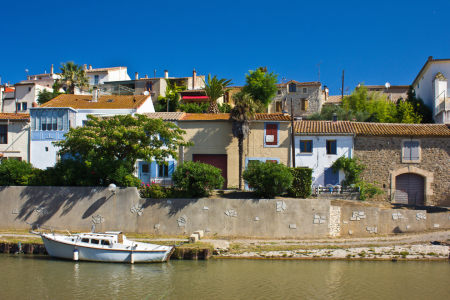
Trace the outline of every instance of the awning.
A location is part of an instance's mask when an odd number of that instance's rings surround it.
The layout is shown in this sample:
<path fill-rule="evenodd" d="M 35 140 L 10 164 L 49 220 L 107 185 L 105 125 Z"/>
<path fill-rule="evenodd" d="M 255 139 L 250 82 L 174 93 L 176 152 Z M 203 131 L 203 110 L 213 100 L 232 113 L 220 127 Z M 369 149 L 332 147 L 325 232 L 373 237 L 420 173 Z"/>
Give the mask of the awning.
<path fill-rule="evenodd" d="M 182 97 L 183 101 L 185 99 L 189 100 L 196 99 L 208 99 L 208 96 L 184 96 Z"/>

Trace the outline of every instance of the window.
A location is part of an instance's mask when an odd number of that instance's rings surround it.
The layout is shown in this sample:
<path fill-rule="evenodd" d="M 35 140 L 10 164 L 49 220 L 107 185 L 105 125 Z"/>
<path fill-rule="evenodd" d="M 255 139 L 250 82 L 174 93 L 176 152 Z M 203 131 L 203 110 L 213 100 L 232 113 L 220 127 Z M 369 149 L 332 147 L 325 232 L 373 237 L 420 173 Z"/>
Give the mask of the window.
<path fill-rule="evenodd" d="M 110 242 L 107 240 L 101 240 L 101 244 L 104 245 L 110 245 Z"/>
<path fill-rule="evenodd" d="M 91 244 L 99 244 L 99 240 L 95 239 L 91 239 Z"/>
<path fill-rule="evenodd" d="M 264 146 L 267 147 L 277 147 L 278 145 L 278 123 L 265 123 L 264 142 Z"/>
<path fill-rule="evenodd" d="M 312 153 L 312 149 L 313 141 L 311 140 L 301 140 L 300 143 L 300 152 L 303 153 Z"/>
<path fill-rule="evenodd" d="M 22 103 L 22 110 L 26 111 L 27 109 L 27 103 L 23 102 L 25 103 Z"/>
<path fill-rule="evenodd" d="M 30 86 L 28 89 L 29 93 L 30 92 L 32 88 Z"/>
<path fill-rule="evenodd" d="M 302 93 L 306 94 L 307 92 L 307 88 L 303 88 L 302 91 Z"/>
<path fill-rule="evenodd" d="M 7 144 L 7 125 L 0 125 L 0 144 Z"/>
<path fill-rule="evenodd" d="M 282 91 L 280 90 L 278 90 L 277 94 L 280 95 L 282 94 Z"/>
<path fill-rule="evenodd" d="M 289 83 L 289 92 L 296 92 L 296 84 L 295 83 L 291 83 L 290 85 Z"/>
<path fill-rule="evenodd" d="M 160 134 L 159 136 L 159 140 L 163 142 L 165 145 L 167 143 L 168 139 L 164 137 L 163 138 Z"/>
<path fill-rule="evenodd" d="M 168 177 L 169 175 L 169 166 L 162 163 L 158 163 L 158 169 L 159 167 L 158 173 L 158 177 Z"/>
<path fill-rule="evenodd" d="M 20 111 L 21 109 L 21 103 L 16 103 L 17 109 L 17 111 Z"/>
<path fill-rule="evenodd" d="M 58 115 L 57 119 L 58 118 L 57 122 L 58 126 L 57 124 L 58 127 L 57 130 L 61 131 L 63 128 L 62 116 L 64 115 L 64 111 L 62 110 L 58 110 Z"/>
<path fill-rule="evenodd" d="M 276 101 L 276 112 L 281 112 L 282 110 L 282 102 L 280 101 Z"/>
<path fill-rule="evenodd" d="M 302 100 L 301 98 L 301 110 L 305 110 L 304 111 L 308 110 L 308 100 L 303 98 Z"/>
<path fill-rule="evenodd" d="M 42 111 L 41 118 L 41 130 L 45 131 L 47 128 L 47 121 L 46 114 L 47 116 L 47 111 Z"/>
<path fill-rule="evenodd" d="M 52 130 L 56 131 L 57 129 L 57 112 L 58 114 L 57 110 L 54 110 L 52 114 Z"/>
<path fill-rule="evenodd" d="M 89 239 L 85 238 L 83 238 L 82 237 L 81 242 L 88 243 L 89 243 Z"/>
<path fill-rule="evenodd" d="M 95 75 L 94 78 L 94 85 L 98 85 L 99 79 L 99 75 Z"/>
<path fill-rule="evenodd" d="M 420 153 L 421 155 L 420 146 L 420 141 L 418 140 L 414 140 L 410 139 L 412 140 L 405 140 L 403 141 L 402 154 L 402 162 L 405 163 L 419 163 L 420 161 Z"/>
<path fill-rule="evenodd" d="M 147 82 L 146 85 L 146 91 L 150 91 L 148 92 L 152 91 L 152 82 Z"/>
<path fill-rule="evenodd" d="M 45 147 L 45 151 L 48 152 L 49 148 L 47 147 Z"/>
<path fill-rule="evenodd" d="M 142 173 L 149 173 L 149 164 L 142 164 L 142 171 L 141 169 Z"/>
<path fill-rule="evenodd" d="M 336 140 L 327 140 L 326 143 L 326 150 L 328 155 L 336 155 L 337 153 L 337 144 Z"/>

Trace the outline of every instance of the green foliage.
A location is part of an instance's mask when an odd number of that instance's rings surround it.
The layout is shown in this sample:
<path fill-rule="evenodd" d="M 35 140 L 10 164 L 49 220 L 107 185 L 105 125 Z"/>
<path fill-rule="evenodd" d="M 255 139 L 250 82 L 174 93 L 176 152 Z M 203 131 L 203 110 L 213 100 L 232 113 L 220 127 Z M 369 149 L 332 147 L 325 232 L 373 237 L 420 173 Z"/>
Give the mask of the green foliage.
<path fill-rule="evenodd" d="M 360 164 L 360 160 L 355 158 L 347 158 L 343 156 L 337 160 L 332 164 L 333 172 L 337 172 L 343 169 L 346 179 L 341 182 L 341 186 L 350 186 L 352 185 L 359 188 L 360 194 L 360 200 L 366 200 L 371 198 L 377 195 L 383 194 L 385 192 L 373 184 L 377 184 L 377 181 L 372 184 L 368 183 L 361 179 L 360 176 L 361 174 L 367 166 Z"/>
<path fill-rule="evenodd" d="M 269 73 L 267 70 L 267 67 L 261 67 L 253 71 L 249 69 L 249 74 L 246 74 L 246 83 L 242 89 L 242 92 L 250 94 L 256 103 L 261 103 L 264 108 L 267 108 L 270 103 L 272 98 L 276 95 L 277 89 L 276 85 L 278 81 L 277 79 L 278 75 L 273 72 Z"/>
<path fill-rule="evenodd" d="M 37 104 L 41 105 L 55 98 L 61 94 L 63 94 L 63 93 L 55 91 L 51 92 L 45 89 L 43 90 L 38 92 Z"/>
<path fill-rule="evenodd" d="M 178 87 L 177 82 L 170 79 L 166 79 L 166 87 L 165 96 L 159 95 L 156 103 L 154 107 L 156 112 L 167 112 L 167 102 L 169 102 L 169 112 L 175 112 L 179 109 L 180 103 L 179 105 L 180 97 L 179 92 L 186 90 L 187 86 L 183 84 Z"/>
<path fill-rule="evenodd" d="M 249 187 L 252 188 L 257 197 L 272 198 L 282 195 L 292 184 L 293 180 L 293 176 L 289 168 L 282 164 L 271 162 L 267 162 L 263 163 L 259 161 L 251 161 L 249 164 L 243 175 L 244 180 L 248 183 Z"/>
<path fill-rule="evenodd" d="M 141 186 L 141 187 L 139 191 L 141 198 L 167 198 L 168 194 L 165 188 L 157 184 L 151 183 L 144 184 L 142 181 Z"/>
<path fill-rule="evenodd" d="M 69 94 L 74 94 L 75 90 L 75 87 L 84 88 L 89 86 L 89 77 L 87 77 L 82 65 L 76 65 L 73 61 L 69 61 L 65 63 L 61 63 L 60 72 L 61 70 L 61 78 L 56 81 L 59 86 L 63 85 L 67 85 Z"/>
<path fill-rule="evenodd" d="M 230 113 L 232 108 L 231 108 L 230 104 L 226 103 L 222 103 L 224 104 L 218 104 L 219 111 L 222 113 Z"/>
<path fill-rule="evenodd" d="M 223 79 L 218 79 L 216 74 L 212 79 L 210 74 L 208 74 L 207 82 L 203 80 L 205 85 L 204 89 L 205 93 L 208 97 L 209 104 L 208 113 L 217 113 L 218 111 L 217 104 L 217 100 L 230 90 L 231 90 L 228 86 L 232 85 L 231 80 Z"/>
<path fill-rule="evenodd" d="M 397 121 L 400 123 L 420 123 L 422 119 L 422 117 L 416 113 L 415 113 L 413 105 L 411 102 L 403 101 L 399 98 L 397 105 Z"/>
<path fill-rule="evenodd" d="M 412 106 L 416 114 L 421 117 L 421 122 L 424 123 L 433 123 L 432 111 L 428 106 L 424 104 L 423 100 L 421 98 L 417 98 L 415 94 L 415 91 L 411 85 L 407 93 L 407 97 L 406 102 L 410 103 Z"/>
<path fill-rule="evenodd" d="M 2 159 L 0 165 L 0 186 L 25 186 L 29 184 L 32 180 L 34 172 L 34 168 L 30 163 L 9 158 L 11 159 Z"/>
<path fill-rule="evenodd" d="M 181 104 L 179 107 L 179 111 L 185 112 L 188 113 L 202 113 L 207 111 L 209 104 L 205 102 L 206 103 L 202 103 L 199 107 L 197 104 L 193 103 L 185 104 Z"/>
<path fill-rule="evenodd" d="M 197 162 L 188 161 L 178 166 L 171 176 L 174 183 L 175 188 L 179 189 L 184 193 L 186 197 L 193 198 L 204 197 L 209 196 L 212 190 L 221 188 L 225 180 L 221 175 L 221 170 L 208 164 Z"/>
<path fill-rule="evenodd" d="M 309 168 L 290 168 L 293 178 L 293 182 L 291 186 L 288 190 L 288 194 L 290 197 L 301 198 L 306 198 L 310 196 L 312 191 L 312 176 L 313 170 Z"/>

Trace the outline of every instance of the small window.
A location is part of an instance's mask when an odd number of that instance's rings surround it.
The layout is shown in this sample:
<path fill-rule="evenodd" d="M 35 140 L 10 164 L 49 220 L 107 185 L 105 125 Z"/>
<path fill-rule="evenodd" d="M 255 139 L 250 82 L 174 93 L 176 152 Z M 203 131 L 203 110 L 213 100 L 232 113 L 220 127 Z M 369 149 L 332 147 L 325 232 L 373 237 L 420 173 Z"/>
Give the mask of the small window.
<path fill-rule="evenodd" d="M 27 103 L 23 102 L 25 103 L 22 103 L 22 109 L 23 111 L 27 110 Z"/>
<path fill-rule="evenodd" d="M 168 177 L 169 169 L 168 165 L 166 165 L 162 163 L 158 163 L 159 170 L 158 175 L 158 177 Z"/>
<path fill-rule="evenodd" d="M 152 82 L 147 82 L 146 85 L 146 90 L 150 92 L 152 91 Z"/>
<path fill-rule="evenodd" d="M 45 147 L 45 151 L 48 152 L 49 148 L 47 147 Z"/>
<path fill-rule="evenodd" d="M 305 110 L 304 111 L 308 110 L 308 100 L 306 99 L 301 99 L 301 110 Z"/>
<path fill-rule="evenodd" d="M 266 122 L 265 127 L 264 145 L 265 147 L 269 146 L 274 147 L 278 146 L 278 124 L 267 124 Z"/>
<path fill-rule="evenodd" d="M 0 144 L 7 144 L 7 126 L 9 125 L 0 125 Z"/>
<path fill-rule="evenodd" d="M 405 140 L 404 142 L 403 140 L 402 155 L 402 162 L 413 163 L 421 162 L 420 161 L 420 141 L 416 140 Z"/>
<path fill-rule="evenodd" d="M 336 155 L 337 153 L 337 145 L 336 140 L 327 140 L 326 143 L 326 150 L 328 155 Z"/>
<path fill-rule="evenodd" d="M 142 173 L 149 173 L 149 164 L 142 164 Z"/>
<path fill-rule="evenodd" d="M 280 101 L 276 101 L 276 112 L 282 112 L 282 102 Z"/>
<path fill-rule="evenodd" d="M 91 244 L 99 244 L 99 240 L 95 239 L 91 239 Z"/>
<path fill-rule="evenodd" d="M 313 141 L 311 140 L 301 140 L 300 143 L 300 152 L 303 153 L 312 153 L 312 149 Z"/>
<path fill-rule="evenodd" d="M 83 238 L 82 237 L 81 242 L 88 243 L 89 243 L 89 239 L 85 238 Z"/>
<path fill-rule="evenodd" d="M 99 75 L 95 75 L 94 80 L 94 85 L 98 85 L 99 81 Z"/>
<path fill-rule="evenodd" d="M 17 103 L 16 105 L 17 107 L 17 111 L 20 111 L 21 109 L 21 103 Z"/>
<path fill-rule="evenodd" d="M 101 245 L 110 245 L 110 244 L 109 240 L 101 240 Z"/>
<path fill-rule="evenodd" d="M 296 84 L 295 83 L 291 83 L 290 85 L 289 83 L 289 92 L 296 92 Z"/>
<path fill-rule="evenodd" d="M 302 93 L 306 94 L 307 92 L 307 88 L 303 88 L 302 91 Z"/>
<path fill-rule="evenodd" d="M 32 88 L 30 86 L 28 89 L 29 93 L 30 92 Z"/>
<path fill-rule="evenodd" d="M 280 90 L 278 90 L 277 94 L 278 92 L 278 95 L 281 95 L 282 91 Z"/>

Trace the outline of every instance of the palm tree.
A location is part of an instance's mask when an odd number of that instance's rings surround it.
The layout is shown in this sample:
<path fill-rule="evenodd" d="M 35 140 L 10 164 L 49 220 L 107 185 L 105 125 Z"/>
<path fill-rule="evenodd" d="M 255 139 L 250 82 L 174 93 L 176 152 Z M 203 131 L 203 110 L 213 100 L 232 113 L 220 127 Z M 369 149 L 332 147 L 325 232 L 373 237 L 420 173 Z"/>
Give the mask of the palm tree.
<path fill-rule="evenodd" d="M 231 111 L 231 118 L 233 122 L 232 132 L 234 136 L 238 138 L 239 158 L 239 190 L 242 190 L 242 169 L 243 153 L 244 151 L 243 146 L 243 142 L 247 137 L 250 132 L 250 121 L 254 116 L 257 110 L 257 106 L 250 95 L 241 92 L 232 95 L 235 105 Z"/>
<path fill-rule="evenodd" d="M 208 74 L 207 82 L 203 81 L 205 85 L 204 89 L 206 94 L 208 97 L 209 105 L 207 113 L 215 113 L 215 114 L 219 113 L 219 109 L 217 103 L 217 99 L 223 96 L 227 92 L 232 89 L 226 88 L 231 84 L 231 80 L 222 79 L 218 80 L 216 74 L 212 79 L 210 74 Z"/>
<path fill-rule="evenodd" d="M 89 86 L 89 77 L 87 77 L 85 72 L 82 66 L 75 64 L 72 60 L 63 64 L 62 62 L 62 67 L 60 67 L 61 73 L 61 79 L 58 80 L 58 83 L 67 85 L 69 94 L 74 94 L 75 90 L 75 87 L 81 88 Z"/>

